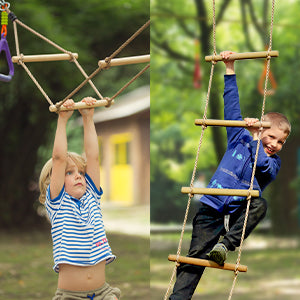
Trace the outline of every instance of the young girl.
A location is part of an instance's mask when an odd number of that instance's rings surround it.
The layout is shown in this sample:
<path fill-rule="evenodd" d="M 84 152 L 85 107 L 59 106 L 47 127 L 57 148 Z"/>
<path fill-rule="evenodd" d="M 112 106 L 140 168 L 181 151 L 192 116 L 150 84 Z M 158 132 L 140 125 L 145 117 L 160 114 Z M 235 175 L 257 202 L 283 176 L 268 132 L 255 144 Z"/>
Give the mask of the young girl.
<path fill-rule="evenodd" d="M 112 288 L 105 282 L 105 265 L 113 261 L 115 257 L 112 253 L 106 237 L 99 201 L 103 192 L 100 186 L 99 155 L 97 136 L 93 120 L 94 109 L 88 108 L 79 110 L 83 118 L 85 158 L 75 153 L 68 153 L 67 148 L 66 123 L 74 111 L 63 111 L 59 113 L 52 157 L 45 165 L 42 170 L 39 183 L 40 187 L 40 202 L 45 204 L 52 227 L 51 231 L 53 243 L 54 269 L 59 274 L 57 291 L 53 300 L 68 299 L 118 300 L 120 296 L 120 289 Z M 90 97 L 81 100 L 91 106 L 96 100 Z M 73 108 L 74 104 L 73 100 L 68 100 L 64 103 L 64 107 Z"/>

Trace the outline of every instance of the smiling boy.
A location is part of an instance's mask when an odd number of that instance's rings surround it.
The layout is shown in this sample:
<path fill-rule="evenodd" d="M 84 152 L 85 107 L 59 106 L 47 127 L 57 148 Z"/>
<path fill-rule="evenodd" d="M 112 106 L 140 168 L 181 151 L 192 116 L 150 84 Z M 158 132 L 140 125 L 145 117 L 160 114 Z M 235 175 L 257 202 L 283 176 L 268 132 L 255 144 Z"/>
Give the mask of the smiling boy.
<path fill-rule="evenodd" d="M 237 196 L 227 196 L 205 195 L 200 198 L 199 210 L 193 220 L 193 232 L 188 257 L 210 259 L 223 266 L 228 251 L 234 251 L 240 244 L 247 206 L 247 201 L 245 197 Z M 271 122 L 271 127 L 263 129 L 261 133 L 259 150 L 257 158 L 256 169 L 252 188 L 259 191 L 259 197 L 251 199 L 247 223 L 245 231 L 245 239 L 249 235 L 266 214 L 267 202 L 261 195 L 266 186 L 276 178 L 281 165 L 281 160 L 277 154 L 282 148 L 291 130 L 291 125 L 285 116 L 277 112 L 265 114 L 263 120 Z M 248 128 L 227 127 L 227 149 L 215 173 L 208 184 L 208 188 L 241 189 L 249 190 L 259 137 L 259 128 L 250 127 L 259 120 L 255 118 L 245 118 Z M 221 52 L 226 68 L 224 94 L 224 120 L 242 120 L 239 101 L 239 97 L 233 60 L 229 60 L 230 56 L 234 52 L 228 51 Z M 177 277 L 172 294 L 169 299 L 176 300 L 191 299 L 205 268 L 187 264 L 181 264 L 177 269 Z"/>

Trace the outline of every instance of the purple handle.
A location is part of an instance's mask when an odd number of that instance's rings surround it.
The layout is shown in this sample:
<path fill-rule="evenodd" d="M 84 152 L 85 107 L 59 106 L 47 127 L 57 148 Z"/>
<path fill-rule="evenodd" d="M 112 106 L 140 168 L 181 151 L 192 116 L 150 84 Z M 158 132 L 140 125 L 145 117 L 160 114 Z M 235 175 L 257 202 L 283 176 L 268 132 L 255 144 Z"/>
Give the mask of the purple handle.
<path fill-rule="evenodd" d="M 12 61 L 10 52 L 9 47 L 7 42 L 6 37 L 3 32 L 2 36 L 1 34 L 0 47 L 0 54 L 3 50 L 4 51 L 9 69 L 9 73 L 8 75 L 0 74 L 0 81 L 9 82 L 12 78 L 14 74 L 14 66 Z"/>

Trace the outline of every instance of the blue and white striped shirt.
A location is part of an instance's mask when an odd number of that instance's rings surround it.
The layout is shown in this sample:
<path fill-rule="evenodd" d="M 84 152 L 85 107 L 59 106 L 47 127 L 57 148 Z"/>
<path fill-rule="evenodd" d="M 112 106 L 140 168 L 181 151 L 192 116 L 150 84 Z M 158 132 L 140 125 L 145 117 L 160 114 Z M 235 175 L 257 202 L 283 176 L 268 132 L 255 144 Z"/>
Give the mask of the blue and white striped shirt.
<path fill-rule="evenodd" d="M 50 184 L 48 187 L 46 195 L 46 209 L 51 222 L 52 228 L 51 230 L 53 243 L 54 270 L 59 273 L 59 264 L 63 263 L 80 266 L 85 266 L 94 265 L 106 259 L 106 263 L 110 263 L 116 258 L 112 253 L 106 237 L 100 206 L 100 198 L 103 193 L 102 189 L 98 190 L 90 177 L 86 174 L 85 178 L 87 185 L 86 192 L 79 200 L 71 196 L 66 192 L 64 186 L 57 198 L 53 199 L 50 198 Z"/>

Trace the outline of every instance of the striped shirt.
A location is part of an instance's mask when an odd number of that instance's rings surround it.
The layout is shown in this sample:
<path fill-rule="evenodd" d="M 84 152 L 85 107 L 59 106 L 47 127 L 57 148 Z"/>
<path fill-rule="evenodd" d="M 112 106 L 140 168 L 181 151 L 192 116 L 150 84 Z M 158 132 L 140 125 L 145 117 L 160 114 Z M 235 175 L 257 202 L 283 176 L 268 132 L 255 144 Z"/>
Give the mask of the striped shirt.
<path fill-rule="evenodd" d="M 50 199 L 50 184 L 48 187 L 46 195 L 46 209 L 51 222 L 52 228 L 51 230 L 53 243 L 54 270 L 59 273 L 59 264 L 63 263 L 80 266 L 87 266 L 94 265 L 106 259 L 106 263 L 110 263 L 116 258 L 112 253 L 107 240 L 103 223 L 100 205 L 100 198 L 103 193 L 102 189 L 98 190 L 90 177 L 86 174 L 85 178 L 87 185 L 86 192 L 79 200 L 69 195 L 63 187 L 59 195 L 54 199 Z"/>

